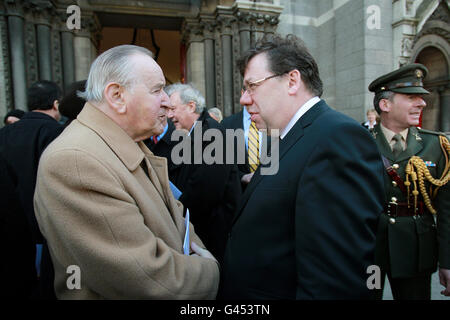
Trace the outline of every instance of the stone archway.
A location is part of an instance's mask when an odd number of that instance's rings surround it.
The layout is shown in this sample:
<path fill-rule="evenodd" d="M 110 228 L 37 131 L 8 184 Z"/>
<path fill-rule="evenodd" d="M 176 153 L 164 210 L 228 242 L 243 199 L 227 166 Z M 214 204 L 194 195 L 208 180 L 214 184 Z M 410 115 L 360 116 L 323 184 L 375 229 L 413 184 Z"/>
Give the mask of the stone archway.
<path fill-rule="evenodd" d="M 426 129 L 441 131 L 449 131 L 450 129 L 447 125 L 449 115 L 446 115 L 448 107 L 448 100 L 450 84 L 449 67 L 445 54 L 438 48 L 434 46 L 427 46 L 420 51 L 415 58 L 415 62 L 423 64 L 428 68 L 429 72 L 424 82 L 424 86 L 432 93 L 425 98 L 428 107 L 424 109 L 422 117 L 422 127 Z"/>

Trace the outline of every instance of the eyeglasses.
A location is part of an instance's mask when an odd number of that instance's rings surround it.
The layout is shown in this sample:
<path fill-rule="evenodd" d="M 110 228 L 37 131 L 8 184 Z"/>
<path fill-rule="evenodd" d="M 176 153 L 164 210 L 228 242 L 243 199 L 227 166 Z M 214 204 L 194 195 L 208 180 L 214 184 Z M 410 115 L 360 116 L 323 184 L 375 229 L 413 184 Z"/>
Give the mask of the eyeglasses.
<path fill-rule="evenodd" d="M 276 77 L 283 75 L 284 74 L 276 74 L 264 78 L 262 79 L 247 83 L 248 84 L 244 84 L 241 90 L 241 95 L 242 95 L 246 92 L 248 92 L 250 94 L 254 93 L 255 89 L 265 81 L 270 79 Z"/>

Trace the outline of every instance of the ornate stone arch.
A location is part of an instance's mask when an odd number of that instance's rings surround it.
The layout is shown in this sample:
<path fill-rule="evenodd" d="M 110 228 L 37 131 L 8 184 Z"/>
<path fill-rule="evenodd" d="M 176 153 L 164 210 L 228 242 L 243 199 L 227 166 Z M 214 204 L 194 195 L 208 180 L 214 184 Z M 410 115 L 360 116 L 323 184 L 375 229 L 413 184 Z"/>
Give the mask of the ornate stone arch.
<path fill-rule="evenodd" d="M 428 129 L 450 132 L 450 30 L 450 10 L 447 1 L 441 0 L 431 16 L 427 20 L 420 31 L 415 37 L 412 46 L 410 62 L 419 62 L 427 64 L 424 56 L 432 56 L 439 59 L 438 63 L 446 70 L 436 71 L 436 60 L 430 65 L 431 69 L 429 80 L 425 79 L 425 85 L 431 93 L 426 99 L 428 106 L 423 113 L 423 126 Z"/>

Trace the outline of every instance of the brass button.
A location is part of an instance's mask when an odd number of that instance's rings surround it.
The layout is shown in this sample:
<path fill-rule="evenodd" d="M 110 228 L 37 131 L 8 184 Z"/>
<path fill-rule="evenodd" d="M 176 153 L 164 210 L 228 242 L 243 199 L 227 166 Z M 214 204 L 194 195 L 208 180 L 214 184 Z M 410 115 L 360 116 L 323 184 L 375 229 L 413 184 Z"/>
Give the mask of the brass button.
<path fill-rule="evenodd" d="M 395 224 L 396 222 L 397 221 L 393 218 L 389 218 L 389 223 L 391 224 Z"/>
<path fill-rule="evenodd" d="M 396 203 L 397 202 L 397 198 L 396 197 L 392 197 L 391 200 L 391 202 Z"/>
<path fill-rule="evenodd" d="M 394 181 L 392 181 L 392 185 L 393 187 L 397 187 L 397 183 Z"/>
<path fill-rule="evenodd" d="M 399 167 L 399 165 L 398 164 L 394 164 L 392 165 L 393 169 L 397 170 Z"/>

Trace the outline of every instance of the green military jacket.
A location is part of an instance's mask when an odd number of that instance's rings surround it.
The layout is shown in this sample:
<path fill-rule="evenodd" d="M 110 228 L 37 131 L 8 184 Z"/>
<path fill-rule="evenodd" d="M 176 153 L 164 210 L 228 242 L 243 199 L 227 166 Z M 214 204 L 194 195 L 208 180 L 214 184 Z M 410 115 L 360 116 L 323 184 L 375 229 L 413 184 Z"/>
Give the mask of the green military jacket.
<path fill-rule="evenodd" d="M 436 271 L 438 261 L 441 268 L 450 269 L 450 182 L 440 188 L 436 197 L 432 200 L 432 204 L 437 213 L 436 218 L 426 209 L 425 215 L 413 217 L 395 217 L 393 221 L 387 214 L 382 214 L 379 221 L 376 249 L 376 264 L 386 271 L 390 271 L 393 278 L 402 278 L 418 276 Z M 410 127 L 407 138 L 407 148 L 396 158 L 393 154 L 389 145 L 379 125 L 376 125 L 372 132 L 381 153 L 392 165 L 397 163 L 399 167 L 396 171 L 401 178 L 405 182 L 405 169 L 410 158 L 415 155 L 426 161 L 427 167 L 434 178 L 440 178 L 446 165 L 446 161 L 439 140 L 439 133 L 419 129 L 415 127 Z M 385 170 L 385 180 L 386 200 L 390 201 L 394 196 L 399 202 L 407 202 L 406 195 L 392 181 Z M 427 180 L 425 185 L 429 191 L 430 184 Z M 423 197 L 419 194 L 419 200 L 423 201 Z"/>

